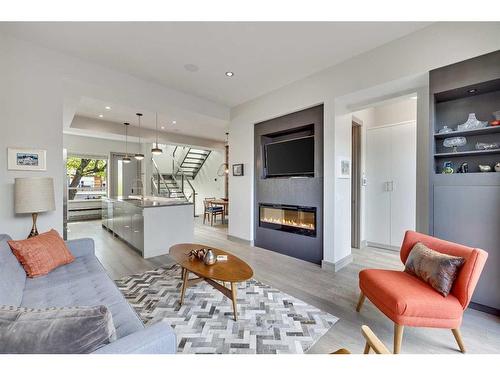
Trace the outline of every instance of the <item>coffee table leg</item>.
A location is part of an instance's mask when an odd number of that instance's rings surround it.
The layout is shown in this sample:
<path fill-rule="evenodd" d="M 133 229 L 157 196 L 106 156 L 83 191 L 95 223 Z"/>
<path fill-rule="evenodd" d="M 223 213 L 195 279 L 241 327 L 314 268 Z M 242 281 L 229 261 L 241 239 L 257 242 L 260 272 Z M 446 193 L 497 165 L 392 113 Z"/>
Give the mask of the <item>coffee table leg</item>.
<path fill-rule="evenodd" d="M 183 273 L 182 271 L 183 279 L 182 287 L 181 291 L 180 304 L 181 306 L 183 304 L 185 292 L 187 285 L 189 271 L 187 269 L 183 268 Z"/>
<path fill-rule="evenodd" d="M 234 319 L 236 322 L 238 313 L 237 310 L 237 283 L 233 282 L 231 282 L 231 291 L 232 295 L 233 311 Z"/>

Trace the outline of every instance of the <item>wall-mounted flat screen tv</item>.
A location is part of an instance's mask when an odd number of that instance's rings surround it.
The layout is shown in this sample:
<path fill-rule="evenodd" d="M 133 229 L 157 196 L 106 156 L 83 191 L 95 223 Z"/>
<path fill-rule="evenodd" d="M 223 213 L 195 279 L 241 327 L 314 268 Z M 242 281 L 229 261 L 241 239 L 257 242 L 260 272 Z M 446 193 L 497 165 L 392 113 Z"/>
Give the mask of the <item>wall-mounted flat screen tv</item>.
<path fill-rule="evenodd" d="M 270 143 L 264 145 L 265 169 L 264 177 L 308 176 L 314 176 L 314 136 L 308 136 Z"/>

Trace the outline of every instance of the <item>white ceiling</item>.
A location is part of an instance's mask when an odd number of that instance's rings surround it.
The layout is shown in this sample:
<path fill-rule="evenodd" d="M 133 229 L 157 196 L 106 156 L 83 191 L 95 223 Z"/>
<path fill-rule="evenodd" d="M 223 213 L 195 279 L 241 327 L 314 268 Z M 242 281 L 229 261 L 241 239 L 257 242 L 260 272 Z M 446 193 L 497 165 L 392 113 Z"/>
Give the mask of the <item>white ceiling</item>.
<path fill-rule="evenodd" d="M 213 117 L 204 116 L 194 112 L 177 109 L 168 114 L 162 113 L 158 113 L 158 130 L 161 132 L 178 133 L 191 136 L 221 141 L 225 139 L 225 133 L 227 130 L 227 122 Z M 97 120 L 109 121 L 119 123 L 128 122 L 133 126 L 138 127 L 138 121 L 136 113 L 142 113 L 141 126 L 145 128 L 154 129 L 156 126 L 155 113 L 143 110 L 140 108 L 133 108 L 116 103 L 106 102 L 92 98 L 82 97 L 76 109 L 76 115 L 91 118 Z M 101 113 L 103 117 L 98 117 Z M 110 107 L 109 111 L 106 107 Z"/>
<path fill-rule="evenodd" d="M 143 79 L 155 82 L 229 106 L 234 106 L 273 90 L 422 28 L 430 24 L 421 22 L 244 22 L 237 23 L 211 22 L 84 22 L 75 23 L 65 22 L 54 23 L 26 22 L 18 23 L 0 22 L 0 30 L 22 39 L 28 40 Z M 183 67 L 187 64 L 195 64 L 199 69 L 195 72 L 189 72 Z M 231 79 L 225 76 L 225 71 L 232 71 L 236 74 Z"/>

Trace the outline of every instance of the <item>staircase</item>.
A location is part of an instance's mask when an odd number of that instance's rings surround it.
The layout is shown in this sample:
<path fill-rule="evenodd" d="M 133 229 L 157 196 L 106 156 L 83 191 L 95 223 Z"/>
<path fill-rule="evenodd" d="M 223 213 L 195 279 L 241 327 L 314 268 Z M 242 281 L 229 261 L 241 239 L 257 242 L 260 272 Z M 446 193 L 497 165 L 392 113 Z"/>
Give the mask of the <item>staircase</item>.
<path fill-rule="evenodd" d="M 182 161 L 180 164 L 179 168 L 175 174 L 176 176 L 183 172 L 184 176 L 191 179 L 194 179 L 204 164 L 206 160 L 210 155 L 211 151 L 192 148 L 189 148 Z"/>
<path fill-rule="evenodd" d="M 173 198 L 186 198 L 186 197 L 182 189 L 182 186 L 179 186 L 178 182 L 174 177 L 174 176 L 166 174 L 163 174 L 163 180 L 165 183 L 165 193 L 169 193 L 169 196 Z M 161 188 L 161 184 L 160 187 L 160 193 L 162 193 Z"/>

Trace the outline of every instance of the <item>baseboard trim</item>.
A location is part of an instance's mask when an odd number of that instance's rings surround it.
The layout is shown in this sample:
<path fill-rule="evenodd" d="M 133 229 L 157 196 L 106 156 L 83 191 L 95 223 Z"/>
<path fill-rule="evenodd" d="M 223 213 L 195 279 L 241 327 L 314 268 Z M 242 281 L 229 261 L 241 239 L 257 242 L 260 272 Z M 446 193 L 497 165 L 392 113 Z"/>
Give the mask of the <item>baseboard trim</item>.
<path fill-rule="evenodd" d="M 254 241 L 243 239 L 236 236 L 228 235 L 227 234 L 227 239 L 231 241 L 241 243 L 247 245 L 254 246 Z"/>
<path fill-rule="evenodd" d="M 400 251 L 400 248 L 395 246 L 391 246 L 389 245 L 383 244 L 367 241 L 365 246 L 377 248 L 394 251 Z"/>
<path fill-rule="evenodd" d="M 366 240 L 362 240 L 360 244 L 361 248 L 364 248 L 368 246 L 368 241 Z"/>
<path fill-rule="evenodd" d="M 323 260 L 322 259 L 321 266 L 322 268 L 328 271 L 338 272 L 340 270 L 349 264 L 353 261 L 353 257 L 351 253 L 349 255 L 336 262 L 331 262 Z"/>
<path fill-rule="evenodd" d="M 484 305 L 477 303 L 474 302 L 470 302 L 469 307 L 473 309 L 497 316 L 500 316 L 500 309 L 495 308 Z"/>

